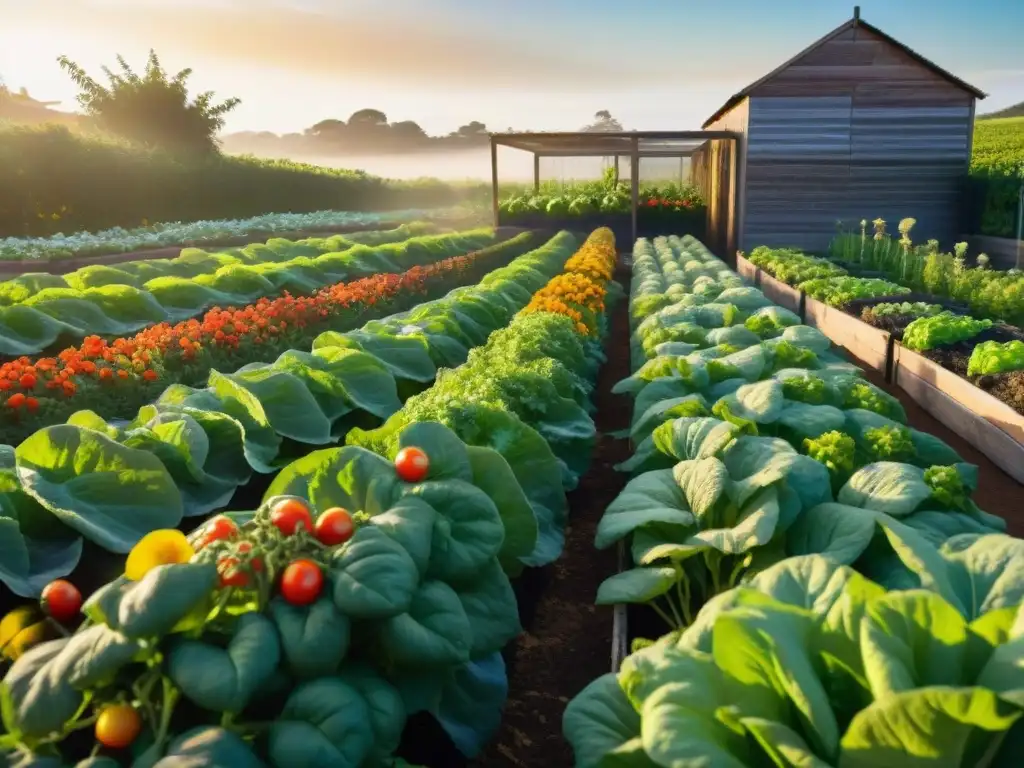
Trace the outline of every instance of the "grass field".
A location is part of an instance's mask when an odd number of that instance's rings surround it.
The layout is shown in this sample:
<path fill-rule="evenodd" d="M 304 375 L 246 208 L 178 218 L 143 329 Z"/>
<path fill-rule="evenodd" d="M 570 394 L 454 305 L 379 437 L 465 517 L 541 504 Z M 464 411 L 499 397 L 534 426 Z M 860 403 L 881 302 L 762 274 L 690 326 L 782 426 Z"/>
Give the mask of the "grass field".
<path fill-rule="evenodd" d="M 1021 183 L 1024 178 L 1024 116 L 987 120 L 981 120 L 976 123 L 971 168 L 973 199 L 970 204 L 975 207 L 972 217 L 978 222 L 975 227 L 983 234 L 1001 237 L 1015 236 L 1018 198 Z"/>

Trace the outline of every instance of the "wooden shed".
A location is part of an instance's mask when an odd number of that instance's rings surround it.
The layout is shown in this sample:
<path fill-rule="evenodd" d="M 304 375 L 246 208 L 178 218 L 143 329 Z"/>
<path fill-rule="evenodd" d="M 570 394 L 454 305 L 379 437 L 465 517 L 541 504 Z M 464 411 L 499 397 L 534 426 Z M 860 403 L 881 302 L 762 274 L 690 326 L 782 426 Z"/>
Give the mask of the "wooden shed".
<path fill-rule="evenodd" d="M 915 217 L 914 240 L 935 238 L 948 245 L 958 234 L 964 182 L 970 160 L 976 100 L 986 95 L 860 18 L 859 6 L 851 19 L 790 60 L 729 99 L 702 127 L 711 130 L 728 130 L 739 134 L 736 207 L 738 248 L 746 251 L 758 245 L 789 246 L 824 252 L 840 220 L 848 227 L 859 226 L 860 220 L 882 217 L 893 233 L 900 218 Z"/>

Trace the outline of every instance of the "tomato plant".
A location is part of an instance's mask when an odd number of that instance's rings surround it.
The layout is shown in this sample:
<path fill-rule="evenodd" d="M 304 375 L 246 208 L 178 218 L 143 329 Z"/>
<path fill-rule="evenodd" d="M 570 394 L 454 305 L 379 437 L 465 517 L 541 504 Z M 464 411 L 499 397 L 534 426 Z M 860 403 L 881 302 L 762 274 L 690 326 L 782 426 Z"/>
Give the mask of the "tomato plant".
<path fill-rule="evenodd" d="M 304 525 L 306 530 L 312 533 L 314 528 L 311 514 L 308 506 L 298 499 L 284 499 L 275 505 L 271 511 L 271 522 L 284 534 L 289 536 L 294 534 L 300 524 Z"/>
<path fill-rule="evenodd" d="M 142 723 L 139 714 L 132 706 L 125 704 L 107 706 L 100 714 L 95 724 L 95 737 L 104 746 L 114 749 L 122 749 L 131 745 L 141 731 Z"/>
<path fill-rule="evenodd" d="M 429 459 L 424 451 L 416 447 L 410 446 L 400 450 L 395 459 L 395 468 L 399 477 L 406 482 L 417 483 L 425 479 L 429 469 Z"/>
<path fill-rule="evenodd" d="M 295 605 L 307 605 L 315 601 L 321 592 L 324 578 L 320 567 L 312 561 L 307 559 L 300 559 L 289 564 L 284 571 L 281 581 L 281 593 L 288 602 Z"/>
<path fill-rule="evenodd" d="M 217 567 L 221 586 L 228 587 L 243 587 L 247 585 L 249 580 L 248 575 L 238 558 L 229 556 L 221 558 L 218 562 Z"/>
<path fill-rule="evenodd" d="M 237 552 L 242 555 L 249 555 L 253 549 L 253 544 L 248 541 L 241 541 L 237 547 Z M 249 561 L 250 566 L 253 570 L 258 572 L 263 570 L 263 562 L 261 557 L 253 556 Z"/>
<path fill-rule="evenodd" d="M 66 623 L 75 617 L 79 612 L 82 605 L 82 596 L 79 590 L 71 583 L 62 579 L 58 579 L 49 583 L 42 592 L 41 601 L 45 611 L 55 620 L 61 623 Z"/>
<path fill-rule="evenodd" d="M 238 533 L 238 527 L 234 521 L 223 515 L 218 515 L 209 521 L 204 528 L 197 548 L 202 549 L 214 542 L 220 540 L 227 540 L 235 537 Z"/>
<path fill-rule="evenodd" d="M 315 529 L 316 538 L 326 546 L 336 546 L 347 541 L 353 536 L 355 528 L 352 518 L 348 511 L 338 506 L 324 511 L 316 520 Z"/>

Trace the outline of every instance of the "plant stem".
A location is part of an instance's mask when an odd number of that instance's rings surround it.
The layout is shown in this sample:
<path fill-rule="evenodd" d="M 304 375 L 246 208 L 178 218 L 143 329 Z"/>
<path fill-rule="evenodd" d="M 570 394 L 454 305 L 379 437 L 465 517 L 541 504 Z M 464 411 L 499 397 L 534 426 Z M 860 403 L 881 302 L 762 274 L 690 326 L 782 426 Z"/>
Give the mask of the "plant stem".
<path fill-rule="evenodd" d="M 663 611 L 653 600 L 647 604 L 666 622 L 670 629 L 676 629 L 677 625 L 670 616 Z"/>

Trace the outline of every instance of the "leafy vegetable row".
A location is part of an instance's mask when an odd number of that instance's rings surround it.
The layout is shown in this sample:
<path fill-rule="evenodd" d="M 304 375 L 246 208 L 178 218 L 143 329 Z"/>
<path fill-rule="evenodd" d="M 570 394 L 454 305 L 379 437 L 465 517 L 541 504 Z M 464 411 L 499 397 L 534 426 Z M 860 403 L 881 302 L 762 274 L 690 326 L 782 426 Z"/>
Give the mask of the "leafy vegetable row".
<path fill-rule="evenodd" d="M 87 407 L 106 417 L 128 418 L 142 405 L 153 401 L 169 383 L 204 384 L 211 369 L 230 370 L 255 361 L 268 361 L 289 349 L 307 347 L 317 335 L 328 330 L 348 330 L 371 318 L 403 309 L 418 301 L 439 296 L 452 287 L 480 277 L 529 249 L 534 237 L 528 232 L 478 251 L 415 267 L 398 274 L 382 272 L 347 283 L 337 283 L 311 296 L 268 298 L 244 307 L 214 308 L 198 319 L 154 325 L 137 334 L 108 342 L 90 335 L 79 348 L 68 348 L 56 357 L 23 358 L 0 365 L 0 391 L 8 392 L 4 409 L 0 410 L 0 437 L 11 443 L 19 442 L 41 426 L 64 420 L 73 412 Z"/>
<path fill-rule="evenodd" d="M 318 765 L 400 766 L 394 755 L 408 717 L 423 711 L 433 716 L 467 756 L 475 754 L 497 725 L 508 686 L 499 650 L 519 632 L 518 609 L 503 565 L 518 571 L 517 556 L 535 549 L 537 498 L 564 498 L 563 479 L 552 457 L 524 465 L 537 443 L 498 434 L 494 446 L 466 443 L 441 423 L 404 419 L 377 432 L 393 460 L 354 445 L 317 452 L 293 463 L 277 476 L 258 512 L 216 517 L 187 539 L 175 531 L 154 531 L 138 543 L 129 555 L 125 576 L 100 589 L 83 607 L 88 620 L 71 637 L 40 645 L 20 655 L 0 686 L 6 701 L 2 745 L 39 756 L 52 754 L 74 759 L 90 748 L 74 731 L 92 726 L 106 765 L 115 765 L 129 743 L 142 764 L 169 768 L 189 758 L 211 764 L 289 768 Z M 517 392 L 508 372 L 492 368 L 503 355 L 513 355 L 530 372 L 550 371 L 571 395 L 585 402 L 597 361 L 598 319 L 581 329 L 572 312 L 599 312 L 615 252 L 608 231 L 598 231 L 565 266 L 571 281 L 554 278 L 513 321 L 419 398 L 428 400 L 435 391 L 457 409 L 454 393 L 443 395 L 444 383 L 460 377 L 488 390 L 477 405 L 478 413 L 499 412 L 496 391 Z M 538 434 L 509 411 L 502 424 L 525 436 Z M 507 455 L 534 481 L 521 488 Z M 564 293 L 567 283 L 581 289 L 580 277 L 596 292 Z M 538 470 L 551 485 L 542 497 L 529 495 L 540 488 Z M 564 308 L 541 305 L 553 294 L 564 297 Z M 98 646 L 119 648 L 123 653 L 91 653 Z M 73 656 L 75 673 L 62 673 Z"/>
<path fill-rule="evenodd" d="M 641 447 L 623 469 L 639 472 L 604 514 L 596 537 L 600 547 L 630 535 L 635 567 L 604 582 L 597 602 L 642 602 L 651 605 L 676 632 L 627 659 L 619 676 L 602 677 L 570 704 L 564 726 L 581 766 L 615 758 L 621 765 L 697 765 L 690 760 L 713 758 L 715 764 L 901 765 L 885 749 L 915 749 L 918 730 L 905 724 L 918 711 L 928 739 L 942 741 L 946 732 L 934 720 L 951 715 L 976 692 L 914 691 L 906 700 L 889 698 L 894 689 L 876 688 L 865 665 L 887 663 L 880 649 L 905 662 L 907 654 L 886 643 L 838 657 L 832 640 L 822 645 L 821 624 L 833 601 L 820 594 L 841 589 L 836 563 L 848 564 L 890 589 L 929 587 L 942 596 L 924 605 L 901 601 L 886 626 L 939 617 L 906 643 L 916 651 L 930 633 L 970 637 L 973 630 L 989 638 L 989 653 L 1010 636 L 1017 609 L 982 620 L 967 633 L 954 629 L 980 617 L 983 592 L 952 572 L 963 567 L 962 552 L 971 547 L 978 575 L 988 571 L 987 551 L 1016 552 L 1019 542 L 991 532 L 1006 528 L 1003 521 L 981 512 L 970 498 L 978 477 L 945 443 L 907 427 L 899 403 L 864 381 L 827 351 L 829 342 L 789 313 L 778 312 L 695 242 L 640 244 L 633 261 L 644 284 L 674 289 L 676 303 L 665 306 L 651 291 L 633 296 L 634 349 L 653 357 L 619 388 L 636 396 L 632 435 Z M 773 602 L 754 590 L 777 582 L 787 591 L 781 600 L 811 609 L 745 625 L 728 610 L 739 604 L 770 613 Z M 853 611 L 853 619 L 828 616 L 860 643 L 871 634 L 857 623 L 872 610 L 855 608 L 845 599 L 834 610 Z M 900 677 L 902 687 L 975 684 L 971 671 L 933 679 Z M 644 342 L 660 328 L 685 325 L 693 341 L 664 341 L 645 352 Z M 1006 731 L 1020 713 L 968 735 L 995 757 L 1003 736 L 984 741 L 983 731 Z M 1009 582 L 987 606 L 992 610 L 1018 599 L 1024 583 Z M 781 686 L 749 674 L 755 667 L 770 676 L 784 669 L 789 683 Z M 779 690 L 781 698 L 767 705 L 758 686 Z M 747 674 L 719 661 L 724 658 L 745 658 Z M 960 750 L 951 748 L 941 765 L 959 765 Z M 858 598 L 869 597 L 862 578 L 853 573 Z M 744 630 L 760 639 L 758 648 L 744 646 Z M 647 694 L 663 705 L 671 697 L 670 709 L 650 709 Z M 647 671 L 670 686 L 640 680 Z M 814 669 L 822 678 L 791 676 Z M 799 709 L 817 697 L 814 713 Z"/>
<path fill-rule="evenodd" d="M 323 231 L 335 227 L 374 224 L 386 221 L 420 220 L 432 215 L 444 215 L 447 211 L 406 210 L 381 213 L 325 211 L 306 213 L 273 213 L 244 219 L 159 223 L 131 229 L 117 227 L 96 233 L 79 232 L 68 235 L 61 233 L 46 237 L 0 239 L 0 259 L 28 259 L 57 258 L 95 254 L 120 253 L 185 244 L 196 245 L 206 242 L 262 234 L 269 236 L 276 232 Z"/>
<path fill-rule="evenodd" d="M 212 371 L 205 389 L 172 384 L 155 404 L 143 407 L 131 422 L 107 422 L 90 410 L 75 413 L 66 424 L 44 428 L 4 454 L 3 540 L 0 576 L 16 594 L 33 595 L 51 578 L 70 572 L 80 557 L 83 537 L 112 552 L 126 552 L 150 530 L 177 526 L 183 517 L 205 515 L 224 506 L 254 471 L 269 473 L 313 447 L 336 443 L 353 426 L 379 423 L 401 408 L 402 399 L 433 380 L 439 366 L 460 365 L 472 346 L 480 345 L 564 265 L 575 243 L 571 235 L 563 232 L 541 247 L 490 273 L 479 285 L 452 290 L 446 297 L 366 325 L 359 331 L 320 334 L 309 353 L 290 349 L 271 364 L 253 363 L 229 374 Z"/>
<path fill-rule="evenodd" d="M 408 229 L 377 234 L 379 242 L 361 246 L 340 237 L 296 242 L 280 240 L 238 249 L 235 254 L 209 254 L 198 251 L 167 263 L 139 262 L 133 265 L 86 267 L 65 277 L 33 272 L 0 284 L 0 350 L 0 354 L 12 356 L 35 354 L 62 340 L 80 339 L 91 334 L 118 336 L 155 324 L 189 319 L 214 306 L 244 305 L 263 297 L 271 298 L 285 292 L 305 296 L 344 280 L 380 273 L 396 273 L 418 264 L 426 264 L 487 245 L 495 238 L 492 230 L 477 230 L 456 235 L 424 235 L 410 238 Z"/>

